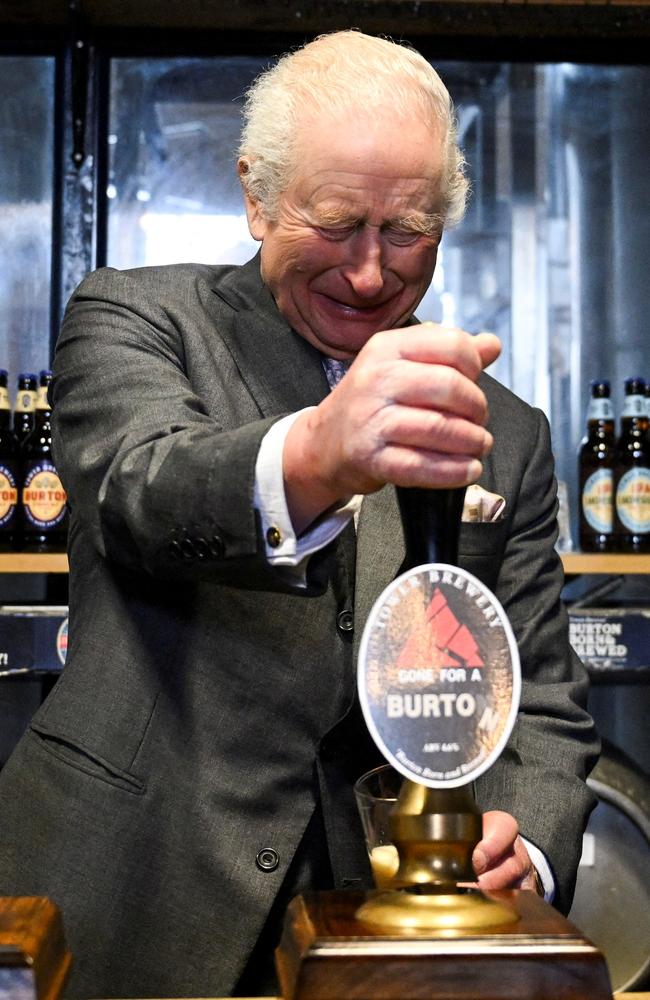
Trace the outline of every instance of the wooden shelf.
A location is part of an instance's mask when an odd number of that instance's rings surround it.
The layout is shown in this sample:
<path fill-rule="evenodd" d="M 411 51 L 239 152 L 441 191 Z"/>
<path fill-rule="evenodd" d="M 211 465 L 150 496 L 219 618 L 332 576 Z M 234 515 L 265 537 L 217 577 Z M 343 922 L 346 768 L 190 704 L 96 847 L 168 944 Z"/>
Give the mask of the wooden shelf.
<path fill-rule="evenodd" d="M 566 575 L 583 574 L 614 574 L 650 574 L 650 554 L 630 554 L 610 553 L 606 554 L 596 553 L 570 552 L 560 554 Z"/>
<path fill-rule="evenodd" d="M 609 554 L 574 552 L 560 554 L 566 575 L 581 574 L 650 574 L 650 554 Z M 68 562 L 66 553 L 0 553 L 0 573 L 68 573 Z"/>
<path fill-rule="evenodd" d="M 0 553 L 0 573 L 68 573 L 68 561 L 66 553 Z"/>

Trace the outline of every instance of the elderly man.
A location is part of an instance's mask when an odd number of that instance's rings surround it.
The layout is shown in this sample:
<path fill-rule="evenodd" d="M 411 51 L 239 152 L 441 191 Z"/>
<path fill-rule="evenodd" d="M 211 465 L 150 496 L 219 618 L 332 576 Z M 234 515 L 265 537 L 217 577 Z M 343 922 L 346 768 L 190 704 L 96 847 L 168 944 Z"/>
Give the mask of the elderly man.
<path fill-rule="evenodd" d="M 368 607 L 399 568 L 403 553 L 393 485 L 440 488 L 480 482 L 508 500 L 502 521 L 463 526 L 460 561 L 496 591 L 509 615 L 520 646 L 524 676 L 521 714 L 502 758 L 476 785 L 486 824 L 473 861 L 482 886 L 542 888 L 562 910 L 570 905 L 583 825 L 593 801 L 584 780 L 597 743 L 584 707 L 585 677 L 568 644 L 559 598 L 561 571 L 554 549 L 556 501 L 545 418 L 481 373 L 500 351 L 496 337 L 418 323 L 413 315 L 432 278 L 443 227 L 461 216 L 466 187 L 447 91 L 426 61 L 408 48 L 351 31 L 325 36 L 278 62 L 250 91 L 238 166 L 251 233 L 261 244 L 260 254 L 245 267 L 174 266 L 121 273 L 103 269 L 83 281 L 69 307 L 55 358 L 56 459 L 70 496 L 70 648 L 64 674 L 5 769 L 0 787 L 0 892 L 49 894 L 62 907 L 75 961 L 69 996 L 200 996 L 274 991 L 271 961 L 287 900 L 302 889 L 365 884 L 369 870 L 350 788 L 357 775 L 378 762 L 355 704 L 353 630 L 358 639 Z"/>

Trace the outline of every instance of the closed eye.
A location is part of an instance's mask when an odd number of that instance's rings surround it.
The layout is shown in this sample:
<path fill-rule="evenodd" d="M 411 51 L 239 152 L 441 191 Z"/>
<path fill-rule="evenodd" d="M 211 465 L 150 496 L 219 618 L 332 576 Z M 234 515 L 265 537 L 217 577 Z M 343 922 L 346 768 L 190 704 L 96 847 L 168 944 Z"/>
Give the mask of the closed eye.
<path fill-rule="evenodd" d="M 421 232 L 393 227 L 388 227 L 384 230 L 384 234 L 391 243 L 397 246 L 406 246 L 414 244 L 421 236 Z"/>
<path fill-rule="evenodd" d="M 326 239 L 334 241 L 341 241 L 346 239 L 354 233 L 357 227 L 355 223 L 350 225 L 330 227 L 316 227 L 317 232 Z"/>

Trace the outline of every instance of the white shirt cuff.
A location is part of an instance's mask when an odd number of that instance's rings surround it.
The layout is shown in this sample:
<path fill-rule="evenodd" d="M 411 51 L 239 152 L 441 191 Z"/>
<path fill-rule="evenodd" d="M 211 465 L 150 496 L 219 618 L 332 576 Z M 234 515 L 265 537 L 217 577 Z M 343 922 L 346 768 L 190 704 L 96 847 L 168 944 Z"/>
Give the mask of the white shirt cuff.
<path fill-rule="evenodd" d="M 544 899 L 548 902 L 552 902 L 555 895 L 555 882 L 548 862 L 542 851 L 535 845 L 522 836 L 521 839 L 526 848 L 530 858 L 538 873 L 544 889 Z"/>
<path fill-rule="evenodd" d="M 254 504 L 260 515 L 267 559 L 271 566 L 285 568 L 292 582 L 299 586 L 306 586 L 306 567 L 310 556 L 321 549 L 338 536 L 359 509 L 362 497 L 354 496 L 327 510 L 298 537 L 295 534 L 287 506 L 284 485 L 282 458 L 285 439 L 290 427 L 300 414 L 315 407 L 309 407 L 303 410 L 290 414 L 274 423 L 262 440 L 258 454 L 255 471 Z"/>

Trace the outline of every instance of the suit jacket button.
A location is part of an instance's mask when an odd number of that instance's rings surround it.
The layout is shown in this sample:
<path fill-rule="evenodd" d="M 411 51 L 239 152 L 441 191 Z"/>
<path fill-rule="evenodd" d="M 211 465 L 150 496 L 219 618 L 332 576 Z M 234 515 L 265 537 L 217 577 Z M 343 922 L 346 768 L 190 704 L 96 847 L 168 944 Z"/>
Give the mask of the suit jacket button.
<path fill-rule="evenodd" d="M 282 538 L 280 530 L 274 526 L 267 528 L 266 537 L 267 544 L 272 548 L 277 548 L 281 544 Z"/>
<path fill-rule="evenodd" d="M 173 540 L 168 543 L 168 550 L 171 556 L 182 561 L 183 557 L 183 552 L 180 545 L 178 541 Z"/>
<path fill-rule="evenodd" d="M 354 629 L 354 616 L 351 610 L 342 610 L 337 616 L 337 628 L 341 634 L 350 634 Z"/>
<path fill-rule="evenodd" d="M 209 547 L 207 541 L 201 537 L 196 538 L 194 543 L 196 554 L 199 559 L 204 560 L 209 557 L 210 553 Z"/>
<path fill-rule="evenodd" d="M 256 864 L 259 870 L 266 872 L 272 872 L 277 869 L 279 862 L 279 857 L 277 852 L 273 849 L 268 847 L 260 850 L 256 857 Z"/>
<path fill-rule="evenodd" d="M 212 556 L 217 559 L 223 558 L 225 554 L 225 545 L 222 535 L 218 534 L 213 535 L 208 545 L 209 550 Z"/>
<path fill-rule="evenodd" d="M 184 558 L 187 560 L 193 560 L 196 556 L 196 550 L 193 541 L 189 537 L 185 536 L 180 543 L 180 548 Z"/>

